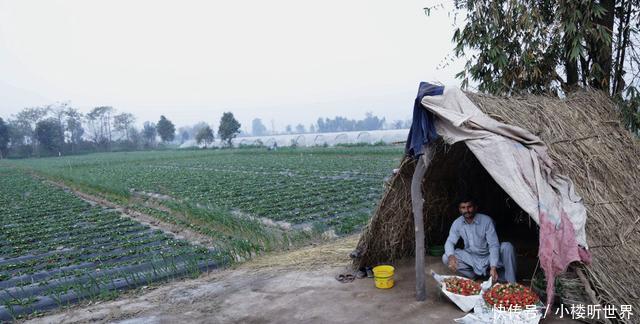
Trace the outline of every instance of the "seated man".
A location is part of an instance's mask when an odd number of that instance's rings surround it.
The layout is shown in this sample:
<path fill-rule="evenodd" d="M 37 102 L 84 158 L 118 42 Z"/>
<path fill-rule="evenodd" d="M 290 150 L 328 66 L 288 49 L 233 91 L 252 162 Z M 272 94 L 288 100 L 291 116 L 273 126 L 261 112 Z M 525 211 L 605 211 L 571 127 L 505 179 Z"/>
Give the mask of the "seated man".
<path fill-rule="evenodd" d="M 461 215 L 452 224 L 449 235 L 445 244 L 445 253 L 441 259 L 453 272 L 457 272 L 463 276 L 473 279 L 477 276 L 486 276 L 489 268 L 489 275 L 493 278 L 493 282 L 499 281 L 516 282 L 516 258 L 513 246 L 507 242 L 499 243 L 493 221 L 489 216 L 476 212 L 476 205 L 472 198 L 465 197 L 459 201 L 459 211 Z M 454 249 L 457 242 L 461 236 L 464 242 L 464 249 Z"/>

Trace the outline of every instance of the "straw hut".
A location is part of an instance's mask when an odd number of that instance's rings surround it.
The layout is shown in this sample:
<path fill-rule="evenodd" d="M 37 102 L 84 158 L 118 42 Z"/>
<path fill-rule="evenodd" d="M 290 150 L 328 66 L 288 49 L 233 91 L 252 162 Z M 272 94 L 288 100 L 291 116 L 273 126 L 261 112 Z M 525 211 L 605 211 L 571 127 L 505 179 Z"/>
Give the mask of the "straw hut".
<path fill-rule="evenodd" d="M 592 261 L 588 264 L 574 262 L 556 281 L 563 290 L 557 293 L 564 304 L 613 305 L 619 312 L 621 305 L 631 305 L 636 317 L 640 310 L 640 142 L 622 126 L 613 102 L 603 93 L 592 91 L 574 93 L 563 99 L 541 96 L 511 97 L 497 97 L 468 93 L 467 97 L 483 112 L 496 121 L 521 127 L 540 138 L 545 144 L 558 172 L 572 180 L 586 210 L 586 237 Z M 536 272 L 540 239 L 540 226 L 495 182 L 464 142 L 450 145 L 439 139 L 432 146 L 432 157 L 422 181 L 424 234 L 426 247 L 444 244 L 451 224 L 458 215 L 455 199 L 462 189 L 471 193 L 478 201 L 480 210 L 494 219 L 500 241 L 511 241 L 517 250 L 519 266 L 519 280 Z M 353 267 L 373 266 L 394 261 L 415 254 L 416 247 L 411 194 L 411 185 L 417 163 L 413 158 L 405 157 L 395 173 L 386 184 L 386 190 L 358 243 Z"/>

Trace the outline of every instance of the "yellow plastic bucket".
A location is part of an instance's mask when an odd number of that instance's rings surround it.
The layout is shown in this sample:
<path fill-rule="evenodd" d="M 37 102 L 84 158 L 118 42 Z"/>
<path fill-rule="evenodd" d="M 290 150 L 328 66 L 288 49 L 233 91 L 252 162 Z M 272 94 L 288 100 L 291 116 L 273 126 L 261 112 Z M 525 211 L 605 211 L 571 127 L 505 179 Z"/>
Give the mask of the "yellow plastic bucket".
<path fill-rule="evenodd" d="M 394 281 L 393 277 L 394 271 L 394 267 L 389 265 L 381 265 L 373 268 L 372 270 L 374 274 L 375 287 L 382 289 L 388 289 L 394 287 Z"/>

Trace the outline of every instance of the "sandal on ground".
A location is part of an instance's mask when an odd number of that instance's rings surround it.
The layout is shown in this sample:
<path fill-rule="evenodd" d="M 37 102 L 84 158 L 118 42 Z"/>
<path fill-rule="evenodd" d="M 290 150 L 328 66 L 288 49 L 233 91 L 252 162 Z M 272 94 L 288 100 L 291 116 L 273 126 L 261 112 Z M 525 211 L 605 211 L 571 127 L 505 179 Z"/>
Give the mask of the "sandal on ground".
<path fill-rule="evenodd" d="M 355 277 L 353 274 L 348 273 L 346 274 L 339 274 L 335 276 L 336 280 L 342 283 L 348 283 L 354 281 Z"/>

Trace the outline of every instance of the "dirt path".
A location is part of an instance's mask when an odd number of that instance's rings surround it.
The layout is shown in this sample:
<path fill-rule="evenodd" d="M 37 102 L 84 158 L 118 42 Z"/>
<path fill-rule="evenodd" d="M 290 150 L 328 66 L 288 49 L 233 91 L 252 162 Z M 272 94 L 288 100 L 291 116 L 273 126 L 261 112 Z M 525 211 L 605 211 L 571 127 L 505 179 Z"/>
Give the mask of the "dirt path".
<path fill-rule="evenodd" d="M 351 283 L 339 283 L 333 277 L 344 270 L 349 261 L 346 256 L 356 243 L 357 238 L 353 236 L 322 245 L 305 248 L 287 253 L 273 254 L 250 261 L 237 268 L 204 275 L 200 278 L 170 283 L 143 294 L 122 297 L 117 300 L 89 306 L 81 306 L 42 318 L 33 319 L 29 323 L 92 323 L 96 322 L 143 323 L 293 323 L 451 323 L 465 314 L 445 299 L 438 297 L 435 281 L 428 279 L 428 299 L 424 302 L 416 302 L 414 296 L 414 274 L 411 260 L 397 264 L 396 286 L 389 290 L 379 290 L 374 287 L 373 279 L 358 279 Z M 427 261 L 434 270 L 444 272 L 444 266 L 435 258 L 429 257 Z M 562 323 L 573 322 L 568 320 L 552 319 L 544 323 Z"/>
<path fill-rule="evenodd" d="M 33 175 L 50 184 L 72 193 L 81 199 L 93 204 L 97 204 L 102 206 L 119 210 L 123 215 L 152 228 L 161 230 L 177 239 L 181 239 L 186 240 L 194 244 L 210 248 L 214 248 L 214 242 L 211 237 L 205 235 L 182 227 L 177 225 L 161 221 L 154 217 L 115 203 L 100 197 L 83 192 L 67 185 L 60 181 L 55 181 L 48 179 L 44 179 L 39 175 L 35 174 Z"/>

